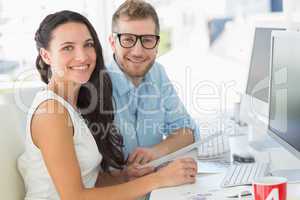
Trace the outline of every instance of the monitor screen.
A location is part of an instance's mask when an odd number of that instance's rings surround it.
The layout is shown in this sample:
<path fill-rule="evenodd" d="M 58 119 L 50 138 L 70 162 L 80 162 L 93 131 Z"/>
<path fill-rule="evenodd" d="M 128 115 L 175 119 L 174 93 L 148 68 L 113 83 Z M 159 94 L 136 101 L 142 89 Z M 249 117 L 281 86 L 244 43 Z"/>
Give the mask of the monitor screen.
<path fill-rule="evenodd" d="M 285 33 L 272 36 L 272 44 L 271 67 L 270 96 L 269 119 L 269 132 L 270 132 L 280 138 L 288 147 L 292 148 L 292 151 L 300 152 L 300 89 L 299 85 L 300 71 L 300 58 L 299 54 L 300 50 L 300 33 L 288 34 L 290 33 Z"/>
<path fill-rule="evenodd" d="M 268 103 L 269 96 L 268 98 L 269 90 L 269 70 L 270 56 L 271 34 L 273 30 L 286 30 L 283 28 L 267 28 L 259 27 L 255 29 L 255 33 L 253 45 L 251 58 L 246 92 L 247 94 L 260 100 Z"/>

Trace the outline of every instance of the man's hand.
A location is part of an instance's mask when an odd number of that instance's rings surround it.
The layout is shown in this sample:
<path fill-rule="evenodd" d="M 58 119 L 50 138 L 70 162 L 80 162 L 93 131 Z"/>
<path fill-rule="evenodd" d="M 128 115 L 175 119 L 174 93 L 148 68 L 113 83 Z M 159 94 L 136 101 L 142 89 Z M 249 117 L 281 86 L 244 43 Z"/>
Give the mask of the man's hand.
<path fill-rule="evenodd" d="M 158 158 L 159 156 L 158 152 L 156 151 L 152 148 L 137 148 L 129 155 L 128 162 L 130 164 L 135 163 L 140 164 L 142 165 L 147 163 Z"/>

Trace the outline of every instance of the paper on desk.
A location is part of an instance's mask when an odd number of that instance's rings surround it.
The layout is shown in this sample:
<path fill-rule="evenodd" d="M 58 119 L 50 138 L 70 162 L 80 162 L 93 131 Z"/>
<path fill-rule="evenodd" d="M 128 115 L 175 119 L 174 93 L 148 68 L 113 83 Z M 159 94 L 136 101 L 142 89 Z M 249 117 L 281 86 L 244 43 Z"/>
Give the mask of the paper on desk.
<path fill-rule="evenodd" d="M 172 153 L 162 157 L 156 160 L 154 160 L 146 164 L 141 166 L 141 168 L 146 167 L 157 167 L 163 164 L 171 161 L 174 160 L 180 156 L 181 156 L 189 152 L 194 149 L 199 147 L 204 144 L 205 144 L 213 139 L 217 138 L 215 137 L 223 136 L 220 133 L 218 134 L 211 135 L 197 142 L 191 144 L 187 146 Z"/>
<path fill-rule="evenodd" d="M 162 157 L 156 160 L 154 160 L 146 164 L 141 166 L 141 168 L 148 167 L 158 167 L 164 164 L 173 160 L 174 160 L 180 156 L 184 155 L 194 149 L 198 147 L 200 143 L 198 142 L 196 142 L 183 148 L 178 150 L 177 151 Z"/>
<path fill-rule="evenodd" d="M 197 161 L 198 169 L 197 173 L 199 174 L 200 173 L 222 173 L 226 171 L 228 167 L 228 165 L 220 162 L 202 161 Z"/>
<path fill-rule="evenodd" d="M 220 174 L 211 174 L 209 175 L 201 176 L 197 176 L 196 181 L 194 184 L 190 184 L 173 187 L 167 188 L 163 188 L 156 190 L 155 190 L 151 193 L 150 200 L 164 200 L 166 199 L 179 200 L 221 200 L 225 199 L 223 195 L 222 194 L 222 190 L 220 187 L 220 183 L 222 175 Z"/>

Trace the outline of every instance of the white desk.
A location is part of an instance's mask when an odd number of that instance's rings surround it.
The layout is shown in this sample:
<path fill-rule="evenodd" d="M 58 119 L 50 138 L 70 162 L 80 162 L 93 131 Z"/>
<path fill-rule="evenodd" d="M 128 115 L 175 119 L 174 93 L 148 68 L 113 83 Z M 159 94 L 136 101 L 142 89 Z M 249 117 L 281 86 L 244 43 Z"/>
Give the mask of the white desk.
<path fill-rule="evenodd" d="M 220 187 L 220 184 L 224 176 L 224 172 L 220 174 L 202 174 L 197 176 L 197 180 L 195 184 L 186 185 L 168 188 L 165 188 L 153 191 L 150 196 L 149 200 L 164 200 L 168 199 L 177 200 L 217 200 L 234 199 L 232 198 L 227 198 L 227 196 L 238 194 L 239 192 L 247 190 L 251 190 L 251 186 L 241 186 L 230 188 L 225 189 Z M 299 160 L 292 160 L 296 158 L 294 158 L 287 152 L 283 149 L 275 149 L 270 152 L 272 162 L 271 166 L 271 170 L 278 169 L 283 167 L 285 168 L 290 165 L 295 166 L 299 166 Z M 300 200 L 300 184 L 288 184 L 288 200 Z M 194 151 L 185 156 L 196 156 L 196 151 Z M 196 194 L 201 194 L 207 198 L 196 198 Z M 261 158 L 263 153 L 257 152 Z M 254 155 L 256 158 L 258 156 Z M 247 199 L 246 197 L 242 199 Z"/>

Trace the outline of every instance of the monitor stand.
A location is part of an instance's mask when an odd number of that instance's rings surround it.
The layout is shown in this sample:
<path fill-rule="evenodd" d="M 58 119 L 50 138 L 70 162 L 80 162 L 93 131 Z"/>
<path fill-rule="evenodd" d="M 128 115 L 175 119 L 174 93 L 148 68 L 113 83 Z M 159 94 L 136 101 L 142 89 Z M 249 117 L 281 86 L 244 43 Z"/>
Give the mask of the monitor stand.
<path fill-rule="evenodd" d="M 267 151 L 271 149 L 272 148 L 281 148 L 280 144 L 278 142 L 268 135 L 266 135 L 266 136 L 259 140 L 249 142 L 249 146 L 251 146 L 254 150 L 262 152 L 263 151 Z M 291 183 L 300 183 L 300 169 L 279 169 L 281 170 L 277 170 L 271 171 L 271 175 L 274 176 L 284 177 L 287 178 L 288 182 Z"/>
<path fill-rule="evenodd" d="M 286 170 L 282 169 L 284 170 L 275 170 L 271 172 L 271 175 L 274 176 L 284 177 L 287 178 L 289 184 L 290 183 L 300 183 L 300 169 L 284 169 Z"/>
<path fill-rule="evenodd" d="M 258 140 L 250 141 L 249 142 L 249 146 L 258 151 L 265 151 L 272 148 L 279 148 L 281 147 L 280 144 L 278 144 L 275 140 L 270 137 L 266 135 L 266 136 Z"/>

